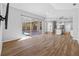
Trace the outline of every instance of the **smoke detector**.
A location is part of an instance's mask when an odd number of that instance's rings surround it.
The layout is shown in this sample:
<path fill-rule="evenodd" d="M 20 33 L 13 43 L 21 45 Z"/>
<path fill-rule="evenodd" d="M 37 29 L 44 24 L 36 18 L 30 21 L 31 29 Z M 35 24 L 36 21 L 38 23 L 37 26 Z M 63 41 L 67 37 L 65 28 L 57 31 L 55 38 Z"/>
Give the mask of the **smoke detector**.
<path fill-rule="evenodd" d="M 74 3 L 73 2 L 73 6 L 76 6 L 78 4 Z"/>

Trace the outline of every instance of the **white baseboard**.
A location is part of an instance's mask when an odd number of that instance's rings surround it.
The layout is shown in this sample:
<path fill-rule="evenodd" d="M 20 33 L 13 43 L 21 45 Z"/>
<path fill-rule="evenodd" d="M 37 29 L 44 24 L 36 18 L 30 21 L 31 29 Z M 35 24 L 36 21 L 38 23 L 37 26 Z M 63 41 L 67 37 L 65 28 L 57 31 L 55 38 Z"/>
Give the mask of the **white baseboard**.
<path fill-rule="evenodd" d="M 11 39 L 3 41 L 2 42 L 2 43 L 11 41 L 21 39 L 19 38 L 15 39 L 9 40 Z"/>

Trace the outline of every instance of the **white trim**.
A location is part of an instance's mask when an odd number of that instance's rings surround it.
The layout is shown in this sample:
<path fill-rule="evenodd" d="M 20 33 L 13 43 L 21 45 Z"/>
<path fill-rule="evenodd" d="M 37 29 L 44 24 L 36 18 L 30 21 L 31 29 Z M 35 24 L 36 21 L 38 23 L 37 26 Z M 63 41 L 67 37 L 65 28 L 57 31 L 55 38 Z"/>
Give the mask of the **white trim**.
<path fill-rule="evenodd" d="M 12 41 L 20 39 L 21 38 L 16 38 L 18 39 L 11 39 L 13 40 L 7 39 L 9 40 L 2 41 L 2 43 Z"/>

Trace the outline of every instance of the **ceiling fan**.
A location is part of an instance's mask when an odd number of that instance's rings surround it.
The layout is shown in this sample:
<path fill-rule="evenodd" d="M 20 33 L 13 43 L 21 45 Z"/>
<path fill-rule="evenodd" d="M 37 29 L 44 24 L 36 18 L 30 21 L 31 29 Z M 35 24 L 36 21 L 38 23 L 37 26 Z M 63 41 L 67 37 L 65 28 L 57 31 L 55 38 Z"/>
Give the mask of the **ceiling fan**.
<path fill-rule="evenodd" d="M 4 18 L 1 14 L 0 17 L 0 21 L 5 21 L 5 29 L 7 29 L 8 25 L 8 20 L 9 8 L 9 3 L 7 3 L 6 7 L 6 11 L 5 16 Z"/>

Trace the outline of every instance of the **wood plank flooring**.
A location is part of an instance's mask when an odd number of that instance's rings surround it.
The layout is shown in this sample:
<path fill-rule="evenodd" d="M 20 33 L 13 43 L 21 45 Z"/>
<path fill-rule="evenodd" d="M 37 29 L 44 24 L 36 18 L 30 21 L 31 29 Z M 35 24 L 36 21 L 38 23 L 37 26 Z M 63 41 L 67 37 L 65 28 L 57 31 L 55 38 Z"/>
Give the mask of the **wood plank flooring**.
<path fill-rule="evenodd" d="M 70 35 L 58 35 L 48 34 L 44 34 L 42 35 L 41 35 L 34 37 L 30 39 L 23 40 L 21 41 L 17 40 L 10 42 L 3 43 L 2 56 L 79 56 L 79 45 L 77 41 L 72 39 Z"/>

